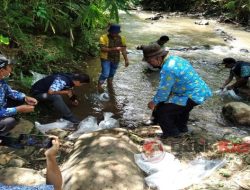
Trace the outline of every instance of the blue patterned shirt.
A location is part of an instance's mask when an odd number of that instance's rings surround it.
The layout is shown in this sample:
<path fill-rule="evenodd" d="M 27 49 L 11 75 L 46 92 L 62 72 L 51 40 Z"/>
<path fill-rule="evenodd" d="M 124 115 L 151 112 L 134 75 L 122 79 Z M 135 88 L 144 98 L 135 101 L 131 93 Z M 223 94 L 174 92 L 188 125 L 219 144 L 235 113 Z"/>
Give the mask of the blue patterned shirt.
<path fill-rule="evenodd" d="M 0 183 L 0 190 L 54 190 L 54 189 L 53 185 L 45 185 L 29 186 L 20 186 L 14 185 L 8 186 L 10 185 L 4 185 Z"/>
<path fill-rule="evenodd" d="M 185 106 L 187 103 L 188 98 L 192 99 L 196 104 L 201 104 L 208 98 L 212 96 L 212 93 L 210 89 L 207 85 L 201 78 L 188 61 L 178 56 L 169 56 L 164 62 L 163 66 L 160 73 L 160 83 L 156 94 L 153 98 L 154 105 L 162 102 L 173 103 L 178 105 Z"/>
<path fill-rule="evenodd" d="M 24 99 L 25 95 L 25 94 L 11 89 L 11 88 L 4 80 L 0 80 L 0 118 L 14 115 L 18 112 L 17 111 L 15 107 L 7 108 L 6 109 L 7 103 L 7 97 L 11 98 L 12 99 L 22 101 Z"/>
<path fill-rule="evenodd" d="M 66 86 L 66 82 L 62 79 L 61 78 L 59 75 L 57 78 L 56 76 L 56 78 L 51 85 L 49 89 L 50 90 L 55 91 L 59 91 L 63 90 Z"/>

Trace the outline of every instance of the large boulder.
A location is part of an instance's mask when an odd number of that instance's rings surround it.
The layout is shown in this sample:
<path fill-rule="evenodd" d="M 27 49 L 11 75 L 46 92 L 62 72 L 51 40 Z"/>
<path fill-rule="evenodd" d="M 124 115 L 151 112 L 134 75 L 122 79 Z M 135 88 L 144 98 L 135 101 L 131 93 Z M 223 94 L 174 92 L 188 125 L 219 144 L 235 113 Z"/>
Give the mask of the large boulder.
<path fill-rule="evenodd" d="M 36 185 L 45 184 L 45 179 L 42 175 L 42 173 L 32 169 L 23 168 L 11 167 L 9 168 L 4 168 L 0 170 L 1 175 L 0 176 L 0 182 L 5 184 L 12 185 L 10 184 L 25 185 L 30 185 L 28 186 Z"/>
<path fill-rule="evenodd" d="M 115 129 L 107 130 L 85 134 L 79 137 L 75 144 L 75 148 L 67 161 L 65 162 L 61 168 L 64 181 L 64 190 L 77 190 L 81 189 L 96 190 L 143 190 L 145 186 L 143 173 L 140 170 L 135 163 L 134 158 L 134 153 L 138 153 L 138 147 L 132 143 L 128 136 L 127 130 L 119 128 Z"/>
<path fill-rule="evenodd" d="M 10 131 L 11 134 L 9 135 L 12 137 L 19 137 L 20 134 L 30 134 L 32 132 L 34 125 L 33 123 L 29 121 L 22 118 L 21 118 L 18 123 L 15 127 L 15 128 Z"/>
<path fill-rule="evenodd" d="M 250 106 L 244 103 L 240 102 L 230 102 L 223 106 L 222 111 L 223 114 L 225 118 L 236 124 L 244 125 L 246 126 L 250 126 Z"/>

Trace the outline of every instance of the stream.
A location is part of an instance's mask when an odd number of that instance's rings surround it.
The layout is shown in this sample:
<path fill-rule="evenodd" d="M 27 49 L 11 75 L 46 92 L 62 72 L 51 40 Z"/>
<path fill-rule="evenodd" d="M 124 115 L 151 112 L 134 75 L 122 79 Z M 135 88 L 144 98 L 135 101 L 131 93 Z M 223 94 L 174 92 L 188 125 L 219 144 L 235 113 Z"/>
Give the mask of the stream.
<path fill-rule="evenodd" d="M 220 24 L 213 20 L 208 20 L 210 25 L 196 25 L 194 22 L 199 19 L 193 19 L 189 17 L 168 17 L 155 21 L 145 19 L 154 15 L 150 12 L 139 12 L 135 11 L 130 14 L 120 13 L 120 21 L 122 33 L 127 38 L 128 56 L 130 63 L 129 67 L 125 68 L 123 58 L 121 58 L 121 62 L 118 70 L 113 82 L 113 88 L 106 89 L 110 96 L 110 101 L 105 102 L 100 101 L 96 86 L 101 69 L 99 58 L 95 58 L 86 62 L 88 63 L 83 65 L 85 72 L 89 74 L 92 80 L 91 84 L 77 90 L 81 102 L 79 106 L 71 108 L 78 117 L 83 119 L 90 115 L 97 117 L 99 121 L 103 119 L 103 112 L 113 112 L 115 118 L 119 119 L 123 127 L 128 127 L 132 128 L 138 126 L 151 115 L 151 111 L 147 108 L 147 104 L 151 99 L 155 92 L 159 81 L 159 72 L 145 72 L 145 67 L 142 63 L 142 51 L 136 49 L 136 45 L 147 44 L 156 40 L 163 35 L 168 35 L 170 39 L 166 46 L 170 50 L 170 54 L 181 56 L 189 60 L 197 71 L 207 83 L 213 91 L 218 90 L 228 76 L 229 70 L 220 65 L 223 58 L 228 57 L 232 57 L 238 60 L 250 61 L 250 53 L 241 50 L 250 50 L 250 33 L 243 30 L 242 28 L 231 25 Z M 198 106 L 193 111 L 194 118 L 191 114 L 192 125 L 197 125 L 197 120 L 200 125 L 205 126 L 214 132 L 211 126 L 226 127 L 230 126 L 234 130 L 240 130 L 231 124 L 226 122 L 221 115 L 221 109 L 224 104 L 234 100 L 223 98 L 216 94 L 202 105 Z M 232 36 L 236 40 L 225 40 L 225 34 Z M 248 129 L 242 127 L 243 131 Z M 245 103 L 250 103 L 246 100 Z"/>

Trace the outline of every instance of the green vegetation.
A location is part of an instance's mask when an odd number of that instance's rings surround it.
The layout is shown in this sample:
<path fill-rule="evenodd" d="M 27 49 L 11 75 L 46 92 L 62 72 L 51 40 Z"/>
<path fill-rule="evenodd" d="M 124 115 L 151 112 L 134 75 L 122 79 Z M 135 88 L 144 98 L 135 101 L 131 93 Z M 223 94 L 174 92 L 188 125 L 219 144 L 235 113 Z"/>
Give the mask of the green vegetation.
<path fill-rule="evenodd" d="M 195 12 L 199 11 L 209 15 L 215 15 L 217 16 L 225 14 L 225 16 L 229 19 L 234 20 L 240 23 L 245 25 L 249 25 L 250 15 L 250 1 L 248 0 L 180 0 L 176 1 L 168 0 L 158 0 L 154 1 L 148 0 L 142 0 L 141 3 L 145 9 L 153 10 L 172 11 L 185 11 L 190 12 L 194 11 Z"/>
<path fill-rule="evenodd" d="M 126 10 L 130 3 L 134 3 L 134 0 L 64 0 L 60 1 L 54 0 L 30 0 L 26 1 L 20 0 L 1 0 L 0 13 L 1 20 L 0 21 L 0 51 L 7 56 L 11 57 L 15 56 L 19 61 L 21 66 L 16 70 L 18 77 L 21 71 L 25 75 L 31 70 L 44 73 L 71 69 L 61 66 L 66 62 L 73 62 L 83 56 L 96 55 L 98 42 L 97 37 L 99 31 L 106 29 L 108 22 L 119 22 L 118 11 L 120 9 Z"/>
<path fill-rule="evenodd" d="M 0 35 L 0 44 L 9 45 L 9 38 L 7 37 L 2 36 L 4 35 Z"/>
<path fill-rule="evenodd" d="M 225 0 L 221 2 L 224 7 L 227 11 L 227 15 L 231 18 L 235 20 L 244 24 L 249 24 L 250 16 L 250 0 Z"/>

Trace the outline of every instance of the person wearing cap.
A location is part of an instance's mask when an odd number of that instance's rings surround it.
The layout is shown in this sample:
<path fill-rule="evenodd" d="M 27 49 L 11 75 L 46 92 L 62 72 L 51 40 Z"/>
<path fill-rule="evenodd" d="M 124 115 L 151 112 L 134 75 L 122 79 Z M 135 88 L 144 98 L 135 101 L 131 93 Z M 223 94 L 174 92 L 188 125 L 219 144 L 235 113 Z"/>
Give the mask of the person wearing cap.
<path fill-rule="evenodd" d="M 144 59 L 150 64 L 154 67 L 161 67 L 160 76 L 160 82 L 157 91 L 152 100 L 148 103 L 148 107 L 153 111 L 154 121 L 159 124 L 163 132 L 161 138 L 174 137 L 178 137 L 180 133 L 188 131 L 187 123 L 189 118 L 189 114 L 193 107 L 197 105 L 201 104 L 207 99 L 212 96 L 211 90 L 194 69 L 189 62 L 189 61 L 181 57 L 172 55 L 168 56 L 168 52 L 164 50 L 157 44 L 153 44 L 148 46 L 144 46 L 143 51 Z"/>
<path fill-rule="evenodd" d="M 71 101 L 72 105 L 77 106 L 79 103 L 76 96 L 73 92 L 73 87 L 79 87 L 90 82 L 90 77 L 86 74 L 81 74 L 75 73 L 77 74 L 69 73 L 56 73 L 58 74 L 53 74 L 39 80 L 34 84 L 32 85 L 31 90 L 31 94 L 41 102 L 51 102 L 55 109 L 60 112 L 63 118 L 64 119 L 76 124 L 80 123 L 80 120 L 77 119 L 65 103 L 63 99 L 62 95 L 64 95 L 68 96 Z"/>
<path fill-rule="evenodd" d="M 14 128 L 17 123 L 17 121 L 14 116 L 18 113 L 26 113 L 33 112 L 34 110 L 35 105 L 37 104 L 37 100 L 34 98 L 27 96 L 23 93 L 12 89 L 7 83 L 4 79 L 10 76 L 10 75 L 12 71 L 11 61 L 7 59 L 4 57 L 0 57 L 0 135 L 4 135 L 8 134 L 10 130 Z M 17 106 L 10 105 L 10 100 L 18 101 L 21 104 L 25 102 L 26 104 L 21 105 Z"/>
<path fill-rule="evenodd" d="M 229 76 L 224 83 L 221 88 L 222 89 L 233 90 L 237 92 L 239 89 L 240 88 L 247 88 L 248 79 L 250 76 L 250 63 L 248 62 L 241 61 L 237 61 L 233 58 L 229 57 L 228 58 L 224 58 L 222 62 L 225 66 L 225 68 L 229 68 L 230 69 L 230 73 Z M 229 85 L 235 76 L 236 82 L 231 85 L 227 86 L 228 85 L 228 83 Z"/>
<path fill-rule="evenodd" d="M 120 54 L 121 52 L 123 56 L 125 61 L 125 66 L 126 68 L 129 64 L 129 63 L 126 50 L 126 41 L 125 37 L 120 35 L 121 29 L 120 25 L 115 24 L 111 24 L 108 29 L 108 33 L 101 36 L 99 41 L 100 51 L 101 66 L 102 68 L 101 74 L 98 81 L 98 89 L 102 91 L 102 86 L 107 79 L 109 84 L 111 84 L 114 76 L 118 67 L 120 60 Z"/>
<path fill-rule="evenodd" d="M 156 44 L 160 45 L 160 46 L 164 51 L 165 49 L 165 44 L 169 41 L 169 37 L 165 35 L 162 36 L 156 41 L 150 43 L 149 45 Z M 155 68 L 150 65 L 151 64 L 145 63 L 144 59 L 142 60 L 143 62 L 142 64 L 146 65 L 146 66 L 149 70 L 150 71 L 159 71 L 159 68 Z M 138 50 L 143 50 L 143 46 L 145 45 L 141 45 L 136 48 Z"/>

